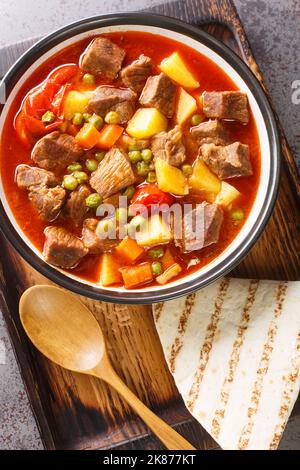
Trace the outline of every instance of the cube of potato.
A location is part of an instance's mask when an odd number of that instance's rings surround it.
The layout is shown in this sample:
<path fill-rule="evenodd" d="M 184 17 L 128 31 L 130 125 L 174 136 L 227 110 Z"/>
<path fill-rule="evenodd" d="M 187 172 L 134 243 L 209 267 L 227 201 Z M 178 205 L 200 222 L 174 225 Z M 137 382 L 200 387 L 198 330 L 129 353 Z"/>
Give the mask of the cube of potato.
<path fill-rule="evenodd" d="M 179 91 L 177 106 L 175 117 L 176 122 L 180 125 L 184 123 L 189 117 L 197 111 L 197 104 L 195 99 L 182 88 L 180 88 Z"/>
<path fill-rule="evenodd" d="M 233 186 L 228 183 L 224 181 L 223 180 L 221 186 L 221 190 L 218 194 L 215 200 L 215 203 L 221 205 L 225 207 L 230 205 L 236 198 L 240 196 L 241 193 Z"/>
<path fill-rule="evenodd" d="M 166 222 L 162 218 L 160 214 L 155 214 L 147 220 L 147 222 L 139 232 L 136 232 L 136 240 L 139 245 L 145 247 L 151 246 L 159 244 L 168 243 L 172 240 L 172 233 L 170 228 Z"/>
<path fill-rule="evenodd" d="M 209 202 L 213 202 L 218 194 L 221 190 L 221 181 L 211 172 L 207 166 L 202 160 L 198 159 L 195 163 L 193 167 L 193 172 L 189 179 L 189 184 L 192 190 L 197 193 L 204 193 L 206 198 Z"/>
<path fill-rule="evenodd" d="M 126 131 L 130 136 L 141 139 L 151 137 L 156 134 L 167 129 L 168 122 L 166 117 L 158 110 L 155 108 L 139 108 L 135 113 L 128 123 Z"/>
<path fill-rule="evenodd" d="M 199 87 L 200 85 L 199 83 L 194 77 L 185 64 L 178 52 L 174 52 L 168 57 L 164 59 L 161 63 L 159 67 L 162 72 L 163 72 L 173 80 L 178 83 L 184 87 L 194 89 Z"/>
<path fill-rule="evenodd" d="M 101 263 L 100 280 L 101 285 L 105 286 L 109 286 L 113 284 L 120 284 L 122 281 L 122 276 L 120 270 L 119 272 L 120 266 L 115 256 L 111 253 L 104 253 L 102 257 Z"/>
<path fill-rule="evenodd" d="M 186 178 L 183 173 L 180 169 L 169 164 L 164 160 L 160 158 L 156 158 L 155 162 L 155 166 L 157 181 L 158 186 L 162 191 L 171 193 L 182 196 L 189 193 L 188 183 Z"/>
<path fill-rule="evenodd" d="M 89 95 L 84 93 L 79 92 L 74 90 L 70 90 L 72 91 L 69 91 L 64 101 L 64 106 L 63 111 L 64 117 L 66 120 L 70 120 L 74 117 L 75 113 L 84 113 L 89 100 Z"/>

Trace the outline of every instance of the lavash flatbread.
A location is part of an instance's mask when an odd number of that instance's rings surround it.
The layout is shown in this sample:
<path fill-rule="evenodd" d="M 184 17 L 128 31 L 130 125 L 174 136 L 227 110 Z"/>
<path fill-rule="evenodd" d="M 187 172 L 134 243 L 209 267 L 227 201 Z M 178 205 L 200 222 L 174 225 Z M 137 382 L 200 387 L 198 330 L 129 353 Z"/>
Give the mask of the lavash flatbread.
<path fill-rule="evenodd" d="M 253 449 L 260 450 L 277 448 L 286 424 L 300 389 L 300 282 L 259 281 L 223 278 L 215 283 L 189 296 L 153 306 L 154 319 L 168 365 L 186 405 L 192 414 L 224 449 Z"/>

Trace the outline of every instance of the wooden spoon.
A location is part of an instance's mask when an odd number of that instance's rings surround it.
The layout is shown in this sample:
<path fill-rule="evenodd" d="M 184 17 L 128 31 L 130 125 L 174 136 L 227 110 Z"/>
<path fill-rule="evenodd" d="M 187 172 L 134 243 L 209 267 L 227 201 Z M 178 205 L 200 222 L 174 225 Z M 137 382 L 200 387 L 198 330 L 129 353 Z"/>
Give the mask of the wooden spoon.
<path fill-rule="evenodd" d="M 48 358 L 62 367 L 73 371 L 91 375 L 102 379 L 116 389 L 166 447 L 171 450 L 196 450 L 193 446 L 143 404 L 131 391 L 114 371 L 108 356 L 103 335 L 100 326 L 88 308 L 73 295 L 57 287 L 44 285 L 37 285 L 26 290 L 20 300 L 19 308 L 21 321 L 25 330 L 35 347 L 39 350 Z"/>

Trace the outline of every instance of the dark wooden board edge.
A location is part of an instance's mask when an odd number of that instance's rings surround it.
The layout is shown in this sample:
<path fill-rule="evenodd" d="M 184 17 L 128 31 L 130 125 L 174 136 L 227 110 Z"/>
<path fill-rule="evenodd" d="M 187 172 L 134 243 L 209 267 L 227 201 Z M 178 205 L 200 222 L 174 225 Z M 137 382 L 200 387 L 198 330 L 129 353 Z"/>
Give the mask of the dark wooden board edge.
<path fill-rule="evenodd" d="M 236 38 L 240 43 L 244 58 L 263 86 L 263 81 L 242 26 L 236 12 L 235 8 L 230 1 L 219 1 L 217 6 L 212 1 L 208 7 L 207 2 L 203 2 L 194 0 L 188 0 L 190 1 L 169 3 L 157 6 L 149 10 L 156 12 L 178 17 L 187 21 L 187 15 L 192 14 L 192 19 L 196 18 L 196 24 L 207 24 L 211 22 L 225 24 L 230 28 Z M 38 399 L 33 399 L 32 404 L 35 411 L 35 415 L 39 424 L 39 429 L 43 431 L 44 441 L 48 443 L 47 448 L 56 448 L 51 445 L 52 435 L 46 419 L 43 413 L 42 406 Z M 289 172 L 291 180 L 294 184 L 295 190 L 299 195 L 299 180 L 295 163 L 286 142 L 282 143 L 283 149 L 283 153 Z M 9 314 L 11 306 L 6 301 L 7 295 L 3 295 L 6 286 L 4 286 L 0 301 L 3 309 L 7 311 L 7 316 L 10 320 L 9 330 L 12 338 L 17 336 L 21 343 L 24 344 L 19 336 L 18 330 Z M 141 438 L 123 446 L 123 444 L 117 445 L 118 449 L 145 448 L 147 436 Z M 30 395 L 34 397 L 36 393 L 34 379 L 32 371 L 27 369 L 30 379 L 26 382 L 32 381 L 32 389 Z M 18 356 L 19 364 L 22 370 L 27 366 L 25 357 L 21 358 Z M 191 425 L 189 419 L 185 424 L 177 423 L 179 430 Z M 290 170 L 289 159 L 292 158 L 292 165 L 296 171 Z M 207 7 L 211 9 L 207 15 Z M 198 15 L 202 15 L 201 22 Z M 196 8 L 197 15 L 193 14 Z M 5 275 L 1 279 L 5 281 Z M 44 421 L 40 417 L 44 416 Z"/>

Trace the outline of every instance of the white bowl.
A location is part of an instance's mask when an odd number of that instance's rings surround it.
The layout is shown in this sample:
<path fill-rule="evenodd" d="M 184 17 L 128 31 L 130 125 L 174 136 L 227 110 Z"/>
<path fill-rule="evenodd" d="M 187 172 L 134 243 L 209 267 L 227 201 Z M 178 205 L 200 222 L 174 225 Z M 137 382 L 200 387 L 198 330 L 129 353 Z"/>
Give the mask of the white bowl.
<path fill-rule="evenodd" d="M 266 97 L 258 81 L 242 61 L 228 48 L 211 36 L 201 30 L 174 19 L 142 13 L 131 13 L 133 14 L 112 15 L 90 18 L 67 26 L 51 34 L 33 46 L 16 62 L 3 79 L 8 96 L 0 117 L 0 135 L 10 106 L 16 94 L 22 85 L 39 65 L 62 49 L 88 37 L 114 31 L 143 31 L 163 36 L 185 44 L 212 60 L 229 76 L 239 89 L 247 93 L 250 105 L 256 124 L 259 136 L 261 155 L 261 167 L 259 188 L 249 216 L 239 233 L 225 250 L 208 264 L 196 271 L 164 286 L 152 286 L 129 290 L 118 287 L 104 287 L 87 281 L 47 264 L 41 254 L 24 234 L 18 224 L 7 202 L 1 181 L 0 180 L 1 212 L 0 226 L 6 236 L 20 253 L 33 267 L 58 284 L 83 295 L 102 300 L 120 303 L 147 303 L 165 300 L 189 293 L 204 286 L 229 272 L 246 254 L 257 239 L 270 216 L 276 197 L 279 178 L 279 163 L 280 159 L 278 135 L 274 117 Z"/>

